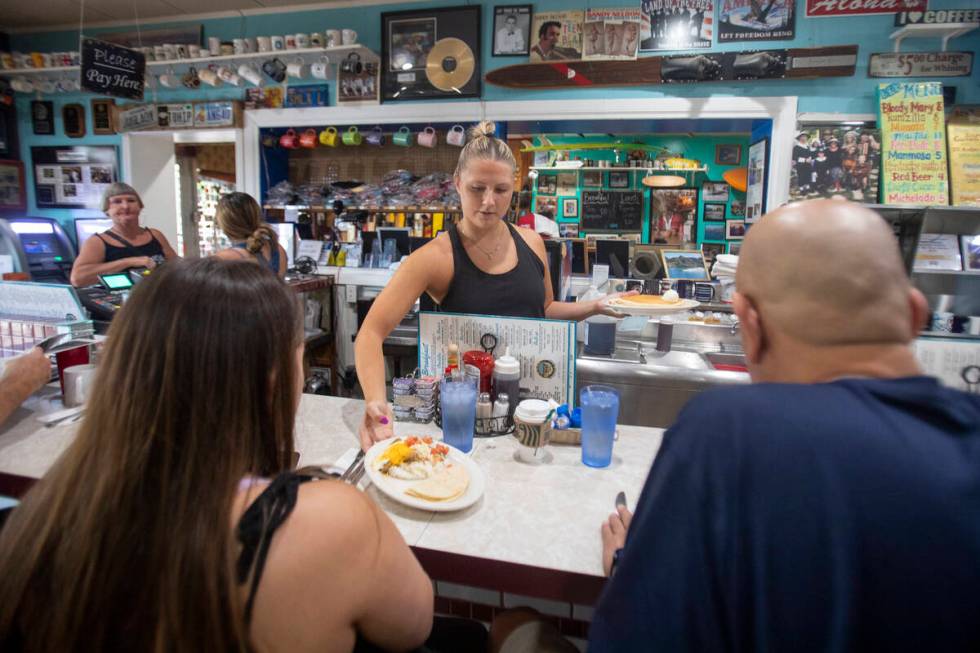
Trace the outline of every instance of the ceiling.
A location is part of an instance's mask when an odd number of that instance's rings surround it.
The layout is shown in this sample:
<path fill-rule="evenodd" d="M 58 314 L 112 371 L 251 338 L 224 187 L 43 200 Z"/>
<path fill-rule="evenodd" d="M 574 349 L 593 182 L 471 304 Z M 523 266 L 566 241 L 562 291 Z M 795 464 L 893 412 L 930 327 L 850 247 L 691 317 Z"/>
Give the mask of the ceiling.
<path fill-rule="evenodd" d="M 84 16 L 86 24 L 111 23 L 132 23 L 137 15 L 140 21 L 159 21 L 162 17 L 178 21 L 201 16 L 202 12 L 213 13 L 231 12 L 262 13 L 262 9 L 290 7 L 304 5 L 308 8 L 330 8 L 381 3 L 380 1 L 324 0 L 305 2 L 301 0 L 208 0 L 204 4 L 198 0 L 84 0 Z M 81 13 L 82 0 L 0 0 L 0 29 L 8 31 L 42 31 L 58 26 L 77 26 Z"/>

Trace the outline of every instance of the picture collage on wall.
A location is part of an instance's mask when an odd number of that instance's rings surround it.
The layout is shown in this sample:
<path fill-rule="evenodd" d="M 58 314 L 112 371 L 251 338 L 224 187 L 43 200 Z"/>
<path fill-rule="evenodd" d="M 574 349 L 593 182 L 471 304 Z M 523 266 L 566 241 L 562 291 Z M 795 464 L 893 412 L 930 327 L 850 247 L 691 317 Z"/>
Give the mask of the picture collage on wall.
<path fill-rule="evenodd" d="M 793 147 L 790 181 L 790 201 L 798 201 L 808 199 L 837 197 L 865 203 L 877 203 L 881 160 L 881 138 L 879 129 L 850 125 L 801 125 Z"/>
<path fill-rule="evenodd" d="M 98 208 L 105 189 L 117 180 L 115 147 L 110 146 L 82 146 L 78 147 L 31 147 L 36 203 L 39 208 Z"/>

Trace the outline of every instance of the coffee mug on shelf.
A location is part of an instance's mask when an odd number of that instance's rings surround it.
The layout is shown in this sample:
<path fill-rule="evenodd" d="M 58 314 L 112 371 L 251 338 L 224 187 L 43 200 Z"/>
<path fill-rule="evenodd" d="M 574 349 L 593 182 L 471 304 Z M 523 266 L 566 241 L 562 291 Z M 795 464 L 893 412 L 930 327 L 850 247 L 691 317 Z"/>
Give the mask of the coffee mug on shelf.
<path fill-rule="evenodd" d="M 383 146 L 385 143 L 385 139 L 383 131 L 380 126 L 377 126 L 369 132 L 365 138 L 368 143 L 372 145 Z"/>
<path fill-rule="evenodd" d="M 309 128 L 302 133 L 299 138 L 299 144 L 302 148 L 311 149 L 316 147 L 318 140 L 318 136 L 316 130 L 312 128 Z"/>
<path fill-rule="evenodd" d="M 245 50 L 246 53 L 253 53 L 257 52 L 257 42 L 256 38 L 252 37 L 243 38 Z"/>
<path fill-rule="evenodd" d="M 331 126 L 324 129 L 319 135 L 319 141 L 323 146 L 334 147 L 337 145 L 338 133 L 336 128 Z"/>
<path fill-rule="evenodd" d="M 154 55 L 154 59 L 158 61 L 163 61 L 167 59 L 165 49 L 162 45 L 158 45 L 153 47 Z"/>
<path fill-rule="evenodd" d="M 352 74 L 360 74 L 363 69 L 363 65 L 360 60 L 360 54 L 351 51 L 341 64 L 342 71 Z"/>
<path fill-rule="evenodd" d="M 212 53 L 216 54 L 220 54 L 221 42 L 218 37 L 209 37 L 207 40 L 208 48 Z"/>
<path fill-rule="evenodd" d="M 419 145 L 429 148 L 433 148 L 436 146 L 437 138 L 435 129 L 430 126 L 419 132 L 417 139 Z"/>
<path fill-rule="evenodd" d="M 263 72 L 278 83 L 282 83 L 286 77 L 286 66 L 279 58 L 274 58 L 265 62 L 262 66 Z"/>
<path fill-rule="evenodd" d="M 343 29 L 341 33 L 342 41 L 341 41 L 343 45 L 354 45 L 357 41 L 357 31 L 350 29 Z"/>
<path fill-rule="evenodd" d="M 163 46 L 166 60 L 175 60 L 177 57 L 175 44 L 164 44 Z"/>
<path fill-rule="evenodd" d="M 327 79 L 329 75 L 329 57 L 324 56 L 318 61 L 313 63 L 310 67 L 311 76 L 318 79 Z"/>
<path fill-rule="evenodd" d="M 208 49 L 206 48 L 201 48 L 199 51 L 199 58 L 207 58 L 211 57 L 213 53 Z"/>
<path fill-rule="evenodd" d="M 357 127 L 355 126 L 350 126 L 347 131 L 343 134 L 342 138 L 344 145 L 360 145 L 362 142 L 362 137 Z"/>
<path fill-rule="evenodd" d="M 402 126 L 392 136 L 392 142 L 397 145 L 407 147 L 411 145 L 412 141 L 412 134 L 408 126 Z"/>
<path fill-rule="evenodd" d="M 298 33 L 294 36 L 297 49 L 306 49 L 310 47 L 310 35 L 305 33 Z"/>
<path fill-rule="evenodd" d="M 185 59 L 189 57 L 189 50 L 187 44 L 175 44 L 175 51 L 177 59 Z"/>
<path fill-rule="evenodd" d="M 199 88 L 201 80 L 195 67 L 191 66 L 181 79 L 184 86 L 191 89 Z"/>
<path fill-rule="evenodd" d="M 37 52 L 33 52 L 30 56 L 31 60 L 31 67 L 36 68 L 41 68 L 45 67 L 45 55 L 41 53 Z M 50 57 L 47 57 L 49 64 L 50 62 Z"/>
<path fill-rule="evenodd" d="M 9 52 L 2 52 L 0 55 L 0 65 L 5 69 L 15 69 L 15 62 L 13 54 Z"/>
<path fill-rule="evenodd" d="M 221 82 L 215 70 L 209 68 L 201 71 L 198 76 L 200 81 L 210 86 L 218 86 Z"/>
<path fill-rule="evenodd" d="M 335 47 L 342 44 L 342 34 L 340 30 L 334 29 L 329 29 L 325 31 L 325 43 L 327 47 Z"/>
<path fill-rule="evenodd" d="M 256 38 L 257 46 L 257 52 L 268 52 L 272 50 L 271 40 L 269 36 L 260 36 Z"/>
<path fill-rule="evenodd" d="M 324 43 L 324 36 L 319 32 L 314 32 L 310 34 L 310 47 L 314 48 L 318 48 L 323 47 Z"/>
<path fill-rule="evenodd" d="M 255 86 L 260 86 L 262 82 L 261 74 L 252 66 L 247 64 L 241 64 L 238 69 L 238 75 Z"/>
<path fill-rule="evenodd" d="M 285 40 L 283 36 L 280 35 L 270 36 L 271 47 L 272 51 L 280 51 L 285 49 Z"/>
<path fill-rule="evenodd" d="M 220 55 L 225 56 L 231 56 L 235 54 L 234 45 L 232 42 L 222 42 L 220 48 Z"/>
<path fill-rule="evenodd" d="M 294 34 L 288 34 L 284 36 L 285 47 L 287 50 L 292 49 L 296 49 L 297 45 L 296 44 L 296 39 Z"/>
<path fill-rule="evenodd" d="M 446 142 L 452 145 L 461 147 L 465 145 L 466 137 L 465 130 L 462 125 L 456 124 L 447 133 L 446 138 Z"/>
<path fill-rule="evenodd" d="M 234 54 L 244 54 L 247 52 L 245 44 L 245 40 L 242 38 L 235 38 L 232 42 L 233 44 Z"/>
<path fill-rule="evenodd" d="M 200 58 L 201 54 L 201 47 L 196 44 L 189 44 L 188 47 L 188 54 L 189 58 Z"/>
<path fill-rule="evenodd" d="M 288 76 L 302 79 L 306 77 L 309 71 L 309 68 L 302 60 L 298 59 L 287 64 L 287 72 Z"/>
<path fill-rule="evenodd" d="M 290 128 L 281 136 L 279 142 L 281 147 L 288 149 L 296 149 L 299 145 L 299 140 L 294 129 Z"/>

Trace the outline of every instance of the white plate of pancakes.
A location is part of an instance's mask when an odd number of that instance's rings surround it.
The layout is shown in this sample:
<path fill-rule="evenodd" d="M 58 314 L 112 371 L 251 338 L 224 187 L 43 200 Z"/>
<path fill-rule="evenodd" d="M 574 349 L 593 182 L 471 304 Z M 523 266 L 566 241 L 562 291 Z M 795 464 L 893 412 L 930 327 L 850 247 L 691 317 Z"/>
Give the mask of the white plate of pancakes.
<path fill-rule="evenodd" d="M 689 310 L 698 307 L 700 302 L 690 299 L 681 299 L 671 302 L 658 295 L 635 295 L 626 297 L 615 297 L 607 302 L 608 306 L 623 313 L 634 315 L 656 316 Z"/>
<path fill-rule="evenodd" d="M 428 511 L 447 512 L 465 509 L 477 502 L 485 491 L 485 477 L 481 469 L 463 452 L 438 440 L 434 440 L 433 444 L 444 445 L 449 450 L 443 465 L 427 478 L 414 480 L 402 480 L 377 469 L 376 463 L 394 442 L 408 438 L 390 438 L 374 444 L 365 455 L 365 471 L 376 488 L 391 499 L 404 505 Z"/>

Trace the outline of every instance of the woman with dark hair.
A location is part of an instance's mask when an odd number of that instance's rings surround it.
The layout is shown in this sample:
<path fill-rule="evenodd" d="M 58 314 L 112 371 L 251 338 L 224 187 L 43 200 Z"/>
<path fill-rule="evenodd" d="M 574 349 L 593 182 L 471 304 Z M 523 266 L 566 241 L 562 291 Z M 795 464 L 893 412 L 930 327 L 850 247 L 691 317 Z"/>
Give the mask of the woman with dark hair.
<path fill-rule="evenodd" d="M 139 285 L 112 324 L 93 394 L 75 440 L 13 513 L 0 536 L 0 651 L 223 651 L 282 650 L 351 651 L 358 637 L 387 649 L 408 649 L 424 641 L 432 624 L 432 585 L 390 520 L 361 492 L 340 482 L 316 481 L 318 475 L 289 471 L 294 444 L 293 426 L 303 380 L 301 318 L 295 297 L 270 271 L 251 263 L 208 259 L 165 265 Z"/>
<path fill-rule="evenodd" d="M 231 248 L 220 251 L 215 254 L 218 258 L 252 260 L 267 267 L 280 277 L 284 277 L 287 267 L 287 255 L 284 249 L 278 242 L 278 234 L 264 219 L 261 208 L 254 198 L 246 193 L 232 192 L 222 196 L 218 202 L 216 210 L 216 222 L 233 244 Z"/>

